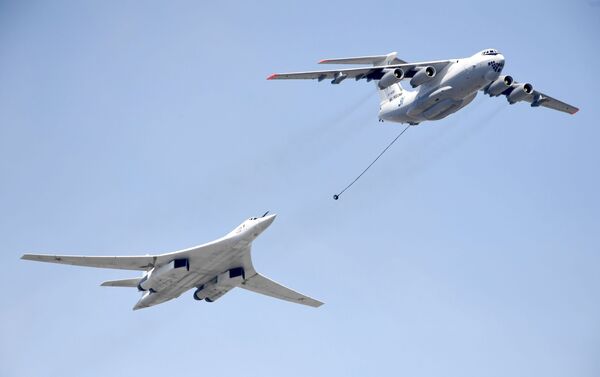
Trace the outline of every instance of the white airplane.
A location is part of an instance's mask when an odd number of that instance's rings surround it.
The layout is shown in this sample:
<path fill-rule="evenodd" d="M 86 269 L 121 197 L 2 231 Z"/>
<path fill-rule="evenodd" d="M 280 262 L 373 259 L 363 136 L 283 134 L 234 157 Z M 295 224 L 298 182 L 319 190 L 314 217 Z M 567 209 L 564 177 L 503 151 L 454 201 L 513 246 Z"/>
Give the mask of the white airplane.
<path fill-rule="evenodd" d="M 372 64 L 372 66 L 356 68 L 273 74 L 267 80 L 284 79 L 316 79 L 320 81 L 331 78 L 331 84 L 338 84 L 348 78 L 353 78 L 357 81 L 363 79 L 367 81 L 375 80 L 381 99 L 379 115 L 379 121 L 390 121 L 415 125 L 428 120 L 438 120 L 444 118 L 469 104 L 480 89 L 492 97 L 505 95 L 510 104 L 522 101 L 529 102 L 532 107 L 543 106 L 571 114 L 575 114 L 579 109 L 533 89 L 530 83 L 518 83 L 510 76 L 501 74 L 505 61 L 503 55 L 494 49 L 486 49 L 466 58 L 412 63 L 408 63 L 396 57 L 396 52 L 385 55 L 330 59 L 321 60 L 318 64 Z M 404 90 L 399 83 L 404 79 L 410 79 L 409 83 L 416 91 Z"/>
<path fill-rule="evenodd" d="M 157 255 L 133 256 L 77 256 L 24 254 L 21 259 L 92 267 L 145 271 L 141 277 L 103 282 L 101 286 L 122 287 L 133 287 L 144 293 L 132 310 L 136 310 L 156 305 L 178 297 L 189 289 L 196 288 L 193 298 L 213 302 L 235 287 L 239 287 L 279 299 L 315 307 L 320 307 L 323 303 L 285 287 L 257 273 L 252 264 L 250 251 L 252 242 L 273 222 L 276 216 L 264 214 L 261 218 L 254 217 L 245 221 L 227 235 L 209 243 L 175 252 Z"/>

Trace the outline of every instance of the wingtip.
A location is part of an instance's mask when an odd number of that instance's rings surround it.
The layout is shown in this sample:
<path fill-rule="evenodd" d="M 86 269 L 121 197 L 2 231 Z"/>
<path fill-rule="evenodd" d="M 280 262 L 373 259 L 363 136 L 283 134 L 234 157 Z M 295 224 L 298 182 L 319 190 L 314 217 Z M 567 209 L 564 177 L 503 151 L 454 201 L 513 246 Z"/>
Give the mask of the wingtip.
<path fill-rule="evenodd" d="M 572 113 L 571 111 L 571 115 L 575 115 L 579 110 L 579 108 L 575 108 L 575 109 Z"/>
<path fill-rule="evenodd" d="M 318 64 L 323 64 L 328 62 L 330 60 L 328 59 L 322 59 L 320 60 L 319 60 Z"/>
<path fill-rule="evenodd" d="M 302 298 L 298 299 L 298 303 L 316 308 L 317 308 L 323 305 L 324 303 L 318 300 L 309 297 L 307 298 Z"/>
<path fill-rule="evenodd" d="M 267 80 L 271 80 L 277 77 L 278 74 L 274 73 L 270 75 L 267 77 Z"/>

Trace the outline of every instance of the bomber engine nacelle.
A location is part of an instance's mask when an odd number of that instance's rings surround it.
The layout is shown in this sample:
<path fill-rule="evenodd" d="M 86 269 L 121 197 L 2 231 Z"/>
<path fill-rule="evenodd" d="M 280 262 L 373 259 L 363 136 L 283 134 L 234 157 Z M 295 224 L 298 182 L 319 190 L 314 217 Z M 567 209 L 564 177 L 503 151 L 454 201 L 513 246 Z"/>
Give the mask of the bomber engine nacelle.
<path fill-rule="evenodd" d="M 164 265 L 152 269 L 142 278 L 138 284 L 138 289 L 141 291 L 149 291 L 154 292 L 158 291 L 163 287 L 173 281 L 182 278 L 189 270 L 189 260 L 187 259 L 176 259 Z"/>
<path fill-rule="evenodd" d="M 533 93 L 533 86 L 528 83 L 522 83 L 514 86 L 512 91 L 507 97 L 508 103 L 513 104 L 522 100 Z"/>
<path fill-rule="evenodd" d="M 485 93 L 491 96 L 491 97 L 498 96 L 506 90 L 511 87 L 515 80 L 509 75 L 504 75 L 506 76 L 501 76 L 490 84 L 490 86 L 486 89 Z"/>
<path fill-rule="evenodd" d="M 404 72 L 401 68 L 397 68 L 392 70 L 386 70 L 384 74 L 378 83 L 378 87 L 382 90 L 400 81 L 404 78 Z"/>
<path fill-rule="evenodd" d="M 193 296 L 197 300 L 204 300 L 208 302 L 213 302 L 235 287 L 240 285 L 245 279 L 245 270 L 241 267 L 234 268 L 216 276 L 204 284 L 198 287 Z"/>
<path fill-rule="evenodd" d="M 415 88 L 430 80 L 435 77 L 436 73 L 436 69 L 432 66 L 428 66 L 419 69 L 410 81 L 410 85 L 414 88 Z"/>

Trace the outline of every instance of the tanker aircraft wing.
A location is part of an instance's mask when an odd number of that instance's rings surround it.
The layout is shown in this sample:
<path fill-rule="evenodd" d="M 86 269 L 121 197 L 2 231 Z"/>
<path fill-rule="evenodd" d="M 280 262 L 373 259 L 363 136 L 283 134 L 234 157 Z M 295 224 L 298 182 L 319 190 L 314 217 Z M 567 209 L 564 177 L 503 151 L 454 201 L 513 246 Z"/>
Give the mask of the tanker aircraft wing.
<path fill-rule="evenodd" d="M 578 112 L 579 108 L 568 104 L 543 93 L 536 90 L 532 90 L 530 95 L 524 97 L 522 100 L 523 101 L 530 103 L 532 107 L 538 107 L 540 106 L 556 110 L 570 114 L 574 114 Z M 519 83 L 514 81 L 514 86 L 512 86 L 500 94 L 508 96 L 518 87 Z"/>
<path fill-rule="evenodd" d="M 282 73 L 275 73 L 267 77 L 267 80 L 304 79 L 316 79 L 320 81 L 327 79 L 333 79 L 332 83 L 337 84 L 348 78 L 353 78 L 357 81 L 363 79 L 368 81 L 375 80 L 380 80 L 387 71 L 399 68 L 403 70 L 403 78 L 412 78 L 421 68 L 428 67 L 432 67 L 438 72 L 444 69 L 452 60 L 441 60 L 437 61 L 429 61 L 413 63 L 390 64 L 364 67 L 340 69 L 298 72 Z M 326 63 L 351 64 L 350 61 L 360 58 L 350 58 L 349 62 L 342 59 L 328 59 Z"/>

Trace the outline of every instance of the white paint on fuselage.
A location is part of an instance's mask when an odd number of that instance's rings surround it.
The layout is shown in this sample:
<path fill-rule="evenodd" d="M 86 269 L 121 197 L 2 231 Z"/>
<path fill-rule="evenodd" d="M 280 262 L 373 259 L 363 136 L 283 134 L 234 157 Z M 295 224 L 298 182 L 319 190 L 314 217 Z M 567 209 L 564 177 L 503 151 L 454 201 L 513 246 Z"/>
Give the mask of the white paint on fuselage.
<path fill-rule="evenodd" d="M 271 215 L 260 218 L 251 218 L 245 221 L 224 237 L 200 246 L 177 252 L 177 258 L 188 258 L 190 269 L 180 280 L 173 281 L 162 289 L 154 292 L 150 291 L 145 292 L 133 309 L 140 309 L 156 305 L 178 297 L 183 293 L 195 287 L 201 286 L 220 274 L 233 268 L 242 267 L 247 277 L 256 273 L 251 262 L 250 248 L 251 244 L 274 220 L 276 215 Z M 212 258 L 208 259 L 206 251 L 210 247 Z"/>
<path fill-rule="evenodd" d="M 417 124 L 424 121 L 441 119 L 459 110 L 471 102 L 479 91 L 499 77 L 504 63 L 504 56 L 491 48 L 477 53 L 470 57 L 453 61 L 440 71 L 429 81 L 421 85 L 415 90 L 407 90 L 402 87 L 402 95 L 390 101 L 384 100 L 380 106 L 379 118 L 383 120 L 402 123 Z M 500 69 L 493 67 L 490 62 L 495 62 L 500 65 Z M 483 54 L 490 51 L 494 54 Z"/>

